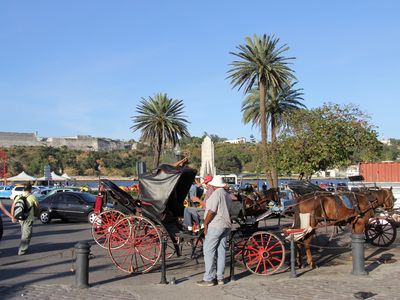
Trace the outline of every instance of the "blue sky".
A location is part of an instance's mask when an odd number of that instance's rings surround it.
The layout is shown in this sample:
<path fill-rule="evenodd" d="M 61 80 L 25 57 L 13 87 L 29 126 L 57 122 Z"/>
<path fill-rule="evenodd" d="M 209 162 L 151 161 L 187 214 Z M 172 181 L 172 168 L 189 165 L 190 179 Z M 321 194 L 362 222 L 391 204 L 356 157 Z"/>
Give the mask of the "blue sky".
<path fill-rule="evenodd" d="M 129 127 L 139 101 L 160 92 L 167 93 L 169 97 L 183 100 L 191 134 L 200 137 L 204 131 L 228 138 L 248 137 L 253 133 L 259 140 L 259 130 L 241 122 L 241 104 L 244 92 L 232 88 L 226 77 L 229 65 L 235 58 L 230 54 L 246 37 L 255 34 L 273 34 L 290 47 L 287 55 L 297 57 L 293 65 L 300 87 L 304 89 L 304 104 L 310 108 L 320 106 L 325 102 L 357 105 L 370 115 L 380 134 L 387 138 L 400 138 L 398 127 L 400 86 L 399 82 L 400 26 L 399 1 L 171 1 L 110 1 L 92 0 L 36 1 L 2 0 L 0 4 L 0 99 L 2 110 L 0 131 L 37 132 L 41 137 L 86 135 L 124 139 L 138 139 L 139 133 L 132 133 Z"/>

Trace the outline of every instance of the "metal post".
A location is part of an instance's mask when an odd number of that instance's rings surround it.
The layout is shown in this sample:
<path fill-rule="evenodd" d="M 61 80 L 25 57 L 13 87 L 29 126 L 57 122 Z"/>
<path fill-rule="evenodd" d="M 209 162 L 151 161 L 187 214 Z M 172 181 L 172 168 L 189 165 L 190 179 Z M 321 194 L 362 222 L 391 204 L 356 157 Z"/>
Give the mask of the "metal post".
<path fill-rule="evenodd" d="M 89 258 L 90 248 L 91 246 L 86 242 L 80 242 L 75 245 L 76 260 L 75 281 L 77 287 L 80 288 L 88 288 L 89 286 L 88 281 L 89 283 Z"/>
<path fill-rule="evenodd" d="M 368 275 L 368 273 L 365 269 L 365 265 L 364 248 L 365 237 L 364 234 L 353 234 L 351 235 L 352 243 L 352 263 L 353 267 L 352 274 L 355 275 Z"/>
<path fill-rule="evenodd" d="M 294 239 L 294 235 L 292 234 L 290 234 L 290 241 L 291 259 L 291 278 L 295 278 L 297 277 L 296 270 L 295 262 L 296 258 L 296 249 Z"/>
<path fill-rule="evenodd" d="M 161 267 L 161 279 L 160 284 L 168 284 L 168 282 L 166 278 L 166 254 L 167 242 L 167 238 L 164 234 L 162 239 L 161 256 L 161 260 L 162 258 Z"/>
<path fill-rule="evenodd" d="M 230 240 L 230 272 L 229 281 L 235 281 L 234 268 L 234 259 L 235 261 L 234 252 L 234 244 L 233 235 L 231 235 Z"/>

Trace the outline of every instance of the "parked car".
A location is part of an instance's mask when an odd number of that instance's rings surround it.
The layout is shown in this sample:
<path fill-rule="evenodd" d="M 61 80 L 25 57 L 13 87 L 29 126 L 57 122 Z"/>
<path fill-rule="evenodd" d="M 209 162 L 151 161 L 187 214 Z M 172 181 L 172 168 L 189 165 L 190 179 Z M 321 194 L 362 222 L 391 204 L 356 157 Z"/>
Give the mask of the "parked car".
<path fill-rule="evenodd" d="M 12 188 L 11 194 L 9 198 L 12 200 L 16 199 L 15 198 L 23 193 L 24 187 L 23 185 L 19 185 Z M 32 194 L 41 191 L 38 188 L 34 187 L 32 187 Z"/>
<path fill-rule="evenodd" d="M 14 186 L 8 185 L 4 185 L 0 186 L 0 198 L 10 198 L 12 191 L 12 190 Z"/>
<path fill-rule="evenodd" d="M 97 216 L 94 212 L 94 207 L 96 196 L 88 193 L 67 191 L 52 194 L 48 196 L 40 202 L 40 214 L 39 218 L 42 223 L 49 223 L 53 219 L 60 219 L 64 221 L 75 220 L 87 221 L 92 224 Z"/>
<path fill-rule="evenodd" d="M 47 195 L 49 196 L 57 193 L 64 192 L 79 192 L 82 190 L 78 187 L 61 187 L 59 188 L 52 188 Z"/>
<path fill-rule="evenodd" d="M 39 191 L 35 191 L 33 194 L 37 199 L 39 201 L 43 200 L 53 189 L 51 188 L 45 188 L 41 189 Z"/>
<path fill-rule="evenodd" d="M 281 190 L 279 193 L 280 200 L 281 204 L 281 208 L 280 206 L 281 211 L 285 211 L 286 214 L 293 214 L 294 212 L 294 208 L 296 204 L 295 196 L 294 196 L 293 192 L 292 192 L 288 190 Z"/>

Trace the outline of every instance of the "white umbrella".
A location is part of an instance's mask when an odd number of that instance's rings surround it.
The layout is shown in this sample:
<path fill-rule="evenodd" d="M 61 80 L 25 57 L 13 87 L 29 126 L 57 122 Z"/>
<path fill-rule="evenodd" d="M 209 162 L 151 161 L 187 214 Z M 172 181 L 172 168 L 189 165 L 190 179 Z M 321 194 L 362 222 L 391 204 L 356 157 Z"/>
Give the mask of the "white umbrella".
<path fill-rule="evenodd" d="M 62 174 L 61 176 L 67 180 L 72 180 L 72 178 L 66 173 Z"/>
<path fill-rule="evenodd" d="M 48 180 L 51 181 L 66 181 L 69 180 L 64 177 L 59 175 L 58 175 L 53 171 L 51 173 L 51 179 Z M 39 181 L 47 181 L 46 177 L 44 176 L 36 179 Z"/>
<path fill-rule="evenodd" d="M 29 175 L 23 171 L 19 174 L 13 177 L 7 178 L 7 181 L 18 181 L 22 182 L 27 181 L 33 181 L 37 178 L 30 175 Z"/>

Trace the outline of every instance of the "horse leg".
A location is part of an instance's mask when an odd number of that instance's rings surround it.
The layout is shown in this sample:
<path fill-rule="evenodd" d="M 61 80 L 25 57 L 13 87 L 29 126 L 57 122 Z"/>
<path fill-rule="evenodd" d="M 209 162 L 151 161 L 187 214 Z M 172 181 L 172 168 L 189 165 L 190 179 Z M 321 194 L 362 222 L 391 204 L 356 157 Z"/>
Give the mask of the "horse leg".
<path fill-rule="evenodd" d="M 314 263 L 311 251 L 311 246 L 310 246 L 312 239 L 312 233 L 309 233 L 304 240 L 304 246 L 307 258 L 307 263 L 310 268 L 315 268 L 315 263 Z"/>

